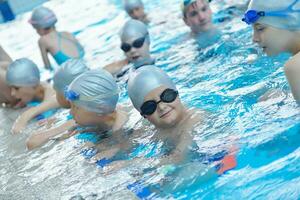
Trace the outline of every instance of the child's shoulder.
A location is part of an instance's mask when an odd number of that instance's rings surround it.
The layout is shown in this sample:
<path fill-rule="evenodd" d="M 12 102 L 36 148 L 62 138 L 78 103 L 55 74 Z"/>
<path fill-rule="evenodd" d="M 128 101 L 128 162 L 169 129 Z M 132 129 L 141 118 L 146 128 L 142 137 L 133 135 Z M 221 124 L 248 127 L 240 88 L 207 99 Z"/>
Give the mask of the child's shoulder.
<path fill-rule="evenodd" d="M 284 68 L 286 69 L 284 70 L 293 71 L 300 71 L 299 64 L 300 66 L 300 52 L 299 52 L 292 57 L 286 62 Z"/>

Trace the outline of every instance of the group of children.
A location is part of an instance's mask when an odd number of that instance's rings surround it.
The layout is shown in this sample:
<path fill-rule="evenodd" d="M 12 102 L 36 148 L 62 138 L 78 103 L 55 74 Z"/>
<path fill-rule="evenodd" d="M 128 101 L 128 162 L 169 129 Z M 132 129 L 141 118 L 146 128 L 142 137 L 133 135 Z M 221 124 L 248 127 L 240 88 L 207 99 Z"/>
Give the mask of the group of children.
<path fill-rule="evenodd" d="M 31 135 L 27 142 L 28 149 L 32 149 L 40 146 L 55 136 L 69 130 L 73 131 L 70 135 L 91 129 L 96 130 L 98 135 L 106 135 L 104 140 L 100 140 L 96 162 L 108 157 L 113 157 L 121 148 L 128 148 L 129 136 L 123 133 L 130 117 L 125 108 L 118 104 L 119 91 L 115 76 L 121 73 L 125 66 L 134 66 L 129 69 L 128 95 L 135 109 L 140 113 L 142 117 L 153 125 L 157 138 L 164 140 L 170 139 L 174 144 L 174 149 L 162 158 L 161 163 L 165 164 L 181 162 L 184 158 L 193 142 L 191 131 L 205 121 L 207 113 L 193 108 L 188 108 L 180 101 L 180 93 L 171 78 L 161 69 L 155 66 L 155 60 L 150 53 L 150 37 L 147 25 L 150 21 L 144 11 L 144 4 L 139 0 L 124 0 L 124 7 L 127 13 L 133 18 L 126 23 L 120 33 L 121 48 L 125 55 L 126 59 L 92 70 L 87 67 L 82 59 L 84 52 L 83 48 L 73 35 L 67 32 L 58 32 L 55 27 L 57 19 L 54 13 L 48 8 L 41 7 L 34 10 L 29 22 L 35 29 L 40 36 L 39 45 L 44 63 L 46 68 L 52 69 L 48 57 L 49 52 L 60 66 L 53 76 L 53 87 L 48 83 L 41 83 L 39 69 L 34 62 L 26 58 L 18 59 L 14 61 L 0 48 L 1 54 L 0 98 L 1 102 L 9 104 L 13 107 L 22 107 L 34 100 L 41 102 L 38 106 L 31 108 L 20 115 L 13 126 L 12 133 L 20 133 L 32 118 L 45 111 L 54 108 L 63 108 L 70 109 L 70 116 L 67 122 L 55 128 Z M 243 19 L 246 23 L 253 26 L 253 40 L 269 55 L 277 54 L 283 52 L 289 52 L 293 55 L 285 65 L 284 69 L 293 94 L 296 100 L 300 101 L 300 80 L 298 76 L 300 72 L 300 0 L 285 0 L 281 1 L 269 0 L 251 0 L 248 8 Z M 182 5 L 183 19 L 186 25 L 190 27 L 192 35 L 200 36 L 206 32 L 217 29 L 212 22 L 212 13 L 208 0 L 183 0 Z M 221 173 L 236 166 L 232 158 L 229 163 L 223 162 Z M 138 134 L 140 130 L 133 130 L 134 134 Z M 228 151 L 228 156 L 233 152 Z M 109 141 L 113 141 L 112 145 Z"/>

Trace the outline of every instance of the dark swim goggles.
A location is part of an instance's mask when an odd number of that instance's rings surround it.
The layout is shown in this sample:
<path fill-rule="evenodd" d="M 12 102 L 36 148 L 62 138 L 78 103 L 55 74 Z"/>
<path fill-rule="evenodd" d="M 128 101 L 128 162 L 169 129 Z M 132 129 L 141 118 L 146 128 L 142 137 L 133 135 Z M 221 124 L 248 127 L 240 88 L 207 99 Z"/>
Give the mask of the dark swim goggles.
<path fill-rule="evenodd" d="M 137 48 L 141 48 L 143 45 L 146 39 L 147 35 L 141 38 L 139 38 L 133 41 L 132 45 L 131 45 L 127 43 L 122 43 L 120 48 L 125 52 L 129 52 L 130 51 L 132 47 Z"/>
<path fill-rule="evenodd" d="M 258 21 L 258 19 L 265 16 L 280 17 L 286 17 L 290 14 L 288 13 L 299 12 L 300 12 L 300 10 L 294 10 L 293 7 L 299 0 L 295 0 L 292 4 L 285 9 L 276 11 L 265 11 L 249 10 L 244 14 L 244 18 L 241 20 L 243 21 L 249 25 L 253 24 Z"/>
<path fill-rule="evenodd" d="M 174 102 L 178 95 L 178 91 L 176 91 L 172 89 L 167 89 L 163 91 L 160 96 L 160 101 L 156 102 L 155 100 L 150 100 L 143 103 L 140 109 L 141 111 L 141 115 L 151 115 L 156 111 L 157 107 L 158 104 L 162 102 L 167 103 L 169 103 Z"/>

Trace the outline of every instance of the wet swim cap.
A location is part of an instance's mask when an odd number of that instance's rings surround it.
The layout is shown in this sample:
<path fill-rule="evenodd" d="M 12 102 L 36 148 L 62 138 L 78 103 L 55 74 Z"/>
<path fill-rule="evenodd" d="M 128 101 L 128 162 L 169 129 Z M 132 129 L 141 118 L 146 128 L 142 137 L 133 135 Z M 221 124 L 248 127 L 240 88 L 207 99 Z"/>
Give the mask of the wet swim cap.
<path fill-rule="evenodd" d="M 132 19 L 127 22 L 126 23 L 123 28 L 121 32 L 121 36 L 120 37 L 122 42 L 125 42 L 132 39 L 137 39 L 143 37 L 147 35 L 147 39 L 146 41 L 150 42 L 150 40 L 147 27 L 144 23 L 138 20 L 137 20 Z"/>
<path fill-rule="evenodd" d="M 54 26 L 57 21 L 57 19 L 53 11 L 45 7 L 39 7 L 34 10 L 30 19 L 29 22 L 35 28 L 49 28 Z"/>
<path fill-rule="evenodd" d="M 7 70 L 6 77 L 6 81 L 8 85 L 12 86 L 23 87 L 27 86 L 29 87 L 33 87 L 39 85 L 40 81 L 40 73 L 38 68 L 36 64 L 30 60 L 26 58 L 22 58 L 16 60 L 10 64 Z"/>
<path fill-rule="evenodd" d="M 102 69 L 95 70 L 90 70 L 77 77 L 69 86 L 67 91 L 65 93 L 65 97 L 76 105 L 85 109 L 88 111 L 100 114 L 107 114 L 111 113 L 115 111 L 116 106 L 119 96 L 118 92 L 118 88 L 115 80 L 111 74 L 106 71 Z"/>
<path fill-rule="evenodd" d="M 126 11 L 128 13 L 135 8 L 138 8 L 143 7 L 143 4 L 141 0 L 124 0 L 123 2 L 124 8 Z"/>
<path fill-rule="evenodd" d="M 170 78 L 164 71 L 153 65 L 148 65 L 140 68 L 135 71 L 130 75 L 128 83 L 128 94 L 135 108 L 139 111 L 141 111 L 140 109 L 144 101 L 145 96 L 153 90 L 161 86 L 165 86 L 171 89 L 177 90 L 175 85 Z"/>
<path fill-rule="evenodd" d="M 300 0 L 284 0 L 280 1 L 276 0 L 252 0 L 249 4 L 248 10 L 264 11 L 266 16 L 258 17 L 260 18 L 256 21 L 259 23 L 272 26 L 276 28 L 282 29 L 295 30 L 300 30 Z M 279 10 L 279 16 L 268 16 L 268 12 L 270 14 L 275 11 L 276 11 L 277 14 Z"/>
<path fill-rule="evenodd" d="M 62 64 L 60 68 L 56 71 L 54 76 L 53 79 L 53 88 L 62 94 L 64 94 L 64 91 L 69 84 L 77 77 L 83 73 L 89 70 L 89 69 L 82 60 L 78 59 L 69 59 L 69 60 Z"/>

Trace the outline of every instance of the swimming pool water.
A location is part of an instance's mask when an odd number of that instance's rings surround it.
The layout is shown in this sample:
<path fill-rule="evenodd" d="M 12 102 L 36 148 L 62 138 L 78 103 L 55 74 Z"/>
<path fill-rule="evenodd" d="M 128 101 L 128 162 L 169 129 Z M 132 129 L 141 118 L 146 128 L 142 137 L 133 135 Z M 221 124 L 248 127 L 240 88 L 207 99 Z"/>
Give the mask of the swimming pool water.
<path fill-rule="evenodd" d="M 205 180 L 206 168 L 196 162 L 189 162 L 178 166 L 175 172 L 164 177 L 155 170 L 146 171 L 142 174 L 136 172 L 144 167 L 151 166 L 151 161 L 130 166 L 119 171 L 107 175 L 81 156 L 77 140 L 73 138 L 60 142 L 50 142 L 42 148 L 31 152 L 25 150 L 25 140 L 30 133 L 38 128 L 38 124 L 32 124 L 24 134 L 15 136 L 9 133 L 10 126 L 18 113 L 5 109 L 0 110 L 1 137 L 0 144 L 0 199 L 133 199 L 138 197 L 127 188 L 137 181 L 155 191 L 153 198 L 170 199 L 299 199 L 300 195 L 300 151 L 299 147 L 300 119 L 299 108 L 292 97 L 283 70 L 283 63 L 290 55 L 282 55 L 272 58 L 264 56 L 251 41 L 251 28 L 243 24 L 237 16 L 222 23 L 220 19 L 228 16 L 224 10 L 232 4 L 239 4 L 243 2 L 231 0 L 212 2 L 212 8 L 216 12 L 215 21 L 222 31 L 220 39 L 214 44 L 204 47 L 195 40 L 188 38 L 188 30 L 181 18 L 178 0 L 143 0 L 153 22 L 150 26 L 151 52 L 157 60 L 156 64 L 167 72 L 177 84 L 181 97 L 186 104 L 209 112 L 208 123 L 199 125 L 193 136 L 198 146 L 197 153 L 214 154 L 225 146 L 235 145 L 237 149 L 237 167 L 221 176 Z M 101 67 L 124 57 L 119 48 L 119 31 L 128 18 L 122 8 L 120 0 L 83 1 L 69 0 L 54 0 L 45 4 L 56 12 L 59 19 L 57 29 L 73 31 L 86 49 L 86 60 L 92 68 Z M 25 13 L 14 22 L 0 25 L 0 33 L 1 43 L 14 58 L 29 57 L 42 66 L 42 62 L 37 45 L 37 34 L 26 22 L 31 13 Z M 130 126 L 135 127 L 141 126 L 138 113 L 131 111 Z M 151 140 L 152 132 L 146 132 L 138 142 L 148 144 Z M 122 91 L 120 102 L 129 105 L 125 87 L 121 85 Z M 267 91 L 276 97 L 259 101 Z M 233 9 L 235 15 L 242 14 L 239 10 Z M 51 75 L 45 73 L 44 80 Z M 64 110 L 61 116 L 65 116 Z"/>

